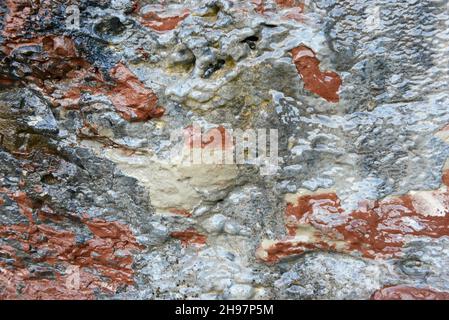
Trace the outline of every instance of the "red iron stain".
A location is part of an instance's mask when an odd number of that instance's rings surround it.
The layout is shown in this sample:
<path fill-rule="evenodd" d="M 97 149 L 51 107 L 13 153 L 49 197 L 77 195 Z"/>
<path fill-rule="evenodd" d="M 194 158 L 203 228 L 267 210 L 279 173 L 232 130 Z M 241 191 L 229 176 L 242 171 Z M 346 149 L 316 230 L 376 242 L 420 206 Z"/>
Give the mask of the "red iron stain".
<path fill-rule="evenodd" d="M 146 88 L 138 78 L 123 64 L 120 63 L 111 70 L 111 75 L 115 81 L 115 85 L 113 89 L 106 92 L 117 110 L 123 118 L 129 121 L 144 121 L 153 118 L 161 117 L 164 113 L 164 109 L 157 106 L 157 97 L 151 90 Z"/>
<path fill-rule="evenodd" d="M 419 288 L 407 286 L 399 285 L 397 286 L 392 286 L 383 288 L 378 290 L 371 295 L 371 300 L 449 300 L 449 292 L 444 292 L 436 291 L 432 289 L 428 288 Z"/>
<path fill-rule="evenodd" d="M 302 45 L 292 50 L 293 60 L 299 73 L 304 81 L 305 89 L 318 95 L 330 102 L 339 102 L 339 97 L 338 92 L 342 83 L 340 76 L 336 72 L 328 71 L 322 72 L 319 67 L 320 63 L 312 49 Z"/>
<path fill-rule="evenodd" d="M 12 55 L 14 51 L 24 46 L 38 46 L 43 50 L 39 53 L 28 57 L 29 60 L 27 65 L 30 67 L 30 74 L 25 76 L 23 80 L 33 82 L 43 89 L 47 94 L 52 92 L 51 84 L 50 86 L 44 84 L 44 80 L 49 80 L 58 81 L 64 79 L 70 75 L 73 71 L 87 68 L 91 65 L 80 57 L 71 38 L 64 36 L 47 36 L 45 37 L 38 37 L 30 39 L 20 39 L 16 41 L 6 41 L 1 49 L 7 56 Z"/>
<path fill-rule="evenodd" d="M 281 7 L 292 8 L 294 7 L 299 8 L 302 10 L 304 10 L 304 2 L 296 0 L 276 0 L 276 4 L 280 6 Z"/>
<path fill-rule="evenodd" d="M 12 38 L 20 36 L 22 33 L 26 23 L 32 13 L 32 9 L 28 0 L 6 0 L 7 13 L 4 20 L 4 26 L 2 34 L 6 38 Z"/>
<path fill-rule="evenodd" d="M 67 287 L 66 283 L 70 283 L 70 275 L 56 275 L 56 279 L 37 279 L 28 271 L 24 269 L 11 271 L 0 267 L 0 287 L 2 291 L 0 294 L 0 299 L 5 300 L 93 300 L 95 297 L 92 290 L 87 288 L 92 278 L 89 273 L 80 272 L 80 289 Z"/>
<path fill-rule="evenodd" d="M 160 32 L 169 31 L 174 29 L 178 27 L 179 23 L 181 22 L 190 15 L 189 10 L 184 10 L 178 15 L 168 16 L 164 16 L 156 12 L 149 12 L 143 15 L 141 20 L 142 24 L 155 30 Z"/>
<path fill-rule="evenodd" d="M 42 185 L 35 185 L 33 188 L 33 190 L 37 193 L 41 193 L 43 192 L 43 188 Z"/>
<path fill-rule="evenodd" d="M 181 209 L 171 209 L 170 212 L 176 215 L 178 215 L 186 217 L 190 217 L 192 216 L 191 212 L 187 211 L 189 210 Z"/>
<path fill-rule="evenodd" d="M 12 194 L 9 194 L 10 198 L 18 204 L 19 210 L 22 215 L 26 216 L 29 221 L 33 221 L 33 217 L 32 216 L 33 212 L 32 208 L 33 204 L 32 202 L 24 192 L 18 191 Z"/>
<path fill-rule="evenodd" d="M 146 87 L 124 64 L 119 63 L 109 71 L 113 82 L 109 84 L 98 70 L 80 56 L 72 39 L 66 36 L 48 36 L 40 37 L 22 42 L 14 42 L 6 43 L 2 50 L 8 55 L 18 48 L 25 45 L 37 45 L 42 47 L 43 52 L 32 60 L 29 64 L 32 69 L 32 74 L 29 80 L 37 84 L 45 94 L 54 97 L 55 102 L 67 108 L 77 106 L 83 92 L 89 92 L 93 94 L 104 94 L 109 98 L 119 114 L 128 121 L 144 121 L 164 115 L 164 109 L 157 106 L 158 99 L 154 92 Z"/>
<path fill-rule="evenodd" d="M 19 48 L 27 46 L 42 45 L 42 43 L 43 37 L 38 37 L 30 39 L 25 39 L 21 38 L 16 40 L 4 41 L 1 48 L 2 52 L 6 55 L 10 55 L 13 51 Z"/>
<path fill-rule="evenodd" d="M 306 242 L 285 240 L 286 241 L 278 241 L 267 249 L 264 252 L 268 255 L 262 260 L 268 263 L 277 263 L 283 258 L 291 256 L 301 255 L 307 252 L 320 250 L 325 251 L 335 251 L 335 246 L 322 241 L 311 243 Z"/>
<path fill-rule="evenodd" d="M 140 0 L 133 0 L 133 4 L 131 10 L 132 13 L 134 13 L 138 12 L 141 8 Z"/>
<path fill-rule="evenodd" d="M 233 144 L 233 138 L 231 134 L 226 129 L 226 128 L 220 125 L 216 128 L 211 129 L 203 134 L 201 128 L 197 127 L 189 126 L 184 129 L 185 131 L 186 142 L 188 147 L 191 148 L 201 147 L 202 148 L 219 149 L 223 150 L 227 149 L 232 148 Z"/>
<path fill-rule="evenodd" d="M 295 8 L 291 9 L 289 13 L 288 13 L 284 16 L 286 19 L 295 20 L 295 21 L 303 23 L 304 21 L 304 17 L 302 13 L 302 10 L 298 8 Z"/>
<path fill-rule="evenodd" d="M 201 245 L 201 246 L 206 244 L 207 238 L 205 235 L 201 234 L 197 231 L 194 229 L 188 229 L 184 231 L 174 232 L 171 233 L 170 236 L 176 239 L 180 240 L 183 246 L 196 245 Z"/>
<path fill-rule="evenodd" d="M 260 14 L 264 14 L 265 13 L 265 9 L 264 2 L 263 0 L 252 0 L 251 2 L 255 7 L 255 11 Z"/>
<path fill-rule="evenodd" d="M 37 205 L 22 192 L 11 193 L 4 189 L 0 190 L 17 203 L 21 214 L 28 218 L 28 223 L 0 226 L 0 236 L 4 241 L 0 248 L 0 253 L 7 256 L 13 262 L 0 264 L 0 299 L 95 299 L 95 289 L 107 293 L 114 293 L 120 287 L 133 284 L 133 252 L 143 248 L 137 241 L 128 227 L 118 222 L 84 218 L 78 222 L 88 227 L 91 232 L 91 236 L 86 242 L 76 242 L 76 235 L 73 231 L 63 229 L 69 218 L 61 216 L 57 219 L 52 219 L 52 225 L 45 224 L 46 220 L 39 220 L 47 214 L 54 214 L 53 210 L 47 206 Z M 37 274 L 30 271 L 26 265 L 44 263 L 52 267 L 47 273 Z M 68 286 L 74 275 L 69 271 L 74 268 L 78 282 L 75 287 Z M 36 221 L 32 219 L 33 212 L 36 212 Z M 37 256 L 31 252 L 43 252 Z M 14 243 L 14 247 L 6 244 L 7 242 Z M 66 270 L 60 272 L 55 270 Z"/>
<path fill-rule="evenodd" d="M 304 2 L 296 0 L 276 0 L 275 2 L 279 8 L 285 9 L 289 9 L 283 17 L 283 18 L 295 20 L 299 22 L 304 22 L 304 18 L 302 14 L 304 12 L 305 6 Z M 265 9 L 264 0 L 253 0 L 251 1 L 255 8 L 256 12 L 263 15 L 267 13 L 267 11 L 273 11 Z"/>
<path fill-rule="evenodd" d="M 442 175 L 442 182 L 445 186 L 449 187 L 449 170 L 445 170 Z"/>
<path fill-rule="evenodd" d="M 42 221 L 43 222 L 51 221 L 57 223 L 62 223 L 64 219 L 50 208 L 47 204 L 43 204 L 39 209 L 37 213 L 38 220 Z"/>
<path fill-rule="evenodd" d="M 430 192 L 432 199 L 446 209 L 443 213 L 438 211 L 438 215 L 430 215 L 428 205 L 419 195 L 406 195 L 378 200 L 367 200 L 360 203 L 358 209 L 352 212 L 345 212 L 341 206 L 339 197 L 334 193 L 326 193 L 299 197 L 296 204 L 288 203 L 285 213 L 286 228 L 289 236 L 285 239 L 278 241 L 269 247 L 263 249 L 266 254 L 263 260 L 270 262 L 276 262 L 283 257 L 312 250 L 337 250 L 334 244 L 338 241 L 341 245 L 338 250 L 345 252 L 357 251 L 367 258 L 392 258 L 400 256 L 403 247 L 410 239 L 419 237 L 438 238 L 449 235 L 449 192 L 443 189 Z M 316 230 L 314 240 L 305 243 L 295 240 L 294 236 L 298 227 L 311 227 Z"/>
<path fill-rule="evenodd" d="M 288 203 L 286 209 L 286 227 L 290 236 L 294 236 L 299 223 L 306 222 L 303 218 L 306 216 L 313 214 L 314 210 L 316 210 L 318 205 L 324 207 L 325 207 L 326 211 L 335 214 L 342 213 L 343 211 L 340 207 L 340 202 L 336 194 L 332 193 L 323 193 L 325 194 L 310 195 L 299 197 L 296 205 Z"/>

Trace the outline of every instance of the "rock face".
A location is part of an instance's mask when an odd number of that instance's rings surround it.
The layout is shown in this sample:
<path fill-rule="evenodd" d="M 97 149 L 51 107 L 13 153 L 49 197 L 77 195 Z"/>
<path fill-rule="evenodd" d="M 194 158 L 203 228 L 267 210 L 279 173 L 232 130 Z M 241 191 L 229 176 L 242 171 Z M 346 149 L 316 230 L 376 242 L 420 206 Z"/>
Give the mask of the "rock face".
<path fill-rule="evenodd" d="M 3 0 L 0 9 L 0 299 L 449 299 L 449 129 L 449 10 L 447 1 L 265 0 L 75 0 L 71 1 Z M 245 142 L 234 139 L 234 132 L 277 129 L 276 168 L 264 174 L 259 153 L 252 160 L 251 151 L 241 147 Z M 240 150 L 244 161 L 212 162 L 210 156 Z M 204 135 L 199 138 L 193 134 L 198 124 Z M 199 153 L 201 162 L 188 163 Z"/>

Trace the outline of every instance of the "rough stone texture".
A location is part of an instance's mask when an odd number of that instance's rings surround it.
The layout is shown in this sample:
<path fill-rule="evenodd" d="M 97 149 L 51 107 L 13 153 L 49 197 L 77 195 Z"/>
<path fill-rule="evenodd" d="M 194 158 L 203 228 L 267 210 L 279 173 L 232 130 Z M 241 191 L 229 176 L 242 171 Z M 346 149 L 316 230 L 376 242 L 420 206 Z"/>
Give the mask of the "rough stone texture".
<path fill-rule="evenodd" d="M 71 1 L 1 0 L 0 17 L 0 299 L 286 299 L 449 299 L 449 161 L 449 8 L 446 0 L 356 0 L 164 0 L 75 0 Z M 169 161 L 179 146 L 169 137 L 176 129 L 188 132 L 194 122 L 209 130 L 217 128 L 223 136 L 231 129 L 266 128 L 279 129 L 279 169 L 274 175 L 261 175 L 257 166 L 251 164 L 182 166 Z M 80 9 L 80 28 L 72 28 L 65 22 L 70 4 Z M 222 146 L 201 140 L 198 148 Z M 194 142 L 182 146 L 192 150 Z"/>

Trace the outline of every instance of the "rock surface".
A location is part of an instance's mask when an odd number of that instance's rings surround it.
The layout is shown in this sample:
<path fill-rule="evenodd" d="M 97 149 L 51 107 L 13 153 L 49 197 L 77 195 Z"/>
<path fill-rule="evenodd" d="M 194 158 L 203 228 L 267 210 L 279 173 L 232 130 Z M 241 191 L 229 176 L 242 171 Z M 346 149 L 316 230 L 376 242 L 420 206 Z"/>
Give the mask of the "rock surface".
<path fill-rule="evenodd" d="M 362 1 L 350 0 L 104 0 L 98 1 L 4 0 L 0 8 L 0 299 L 449 299 L 449 148 L 449 11 L 447 0 Z M 231 149 L 239 143 L 215 141 L 240 129 L 278 129 L 278 154 L 279 168 L 267 175 L 256 162 L 188 165 L 172 160 L 187 153 Z M 207 136 L 199 140 L 191 137 L 198 122 Z M 189 139 L 180 145 L 172 137 L 177 131 Z"/>

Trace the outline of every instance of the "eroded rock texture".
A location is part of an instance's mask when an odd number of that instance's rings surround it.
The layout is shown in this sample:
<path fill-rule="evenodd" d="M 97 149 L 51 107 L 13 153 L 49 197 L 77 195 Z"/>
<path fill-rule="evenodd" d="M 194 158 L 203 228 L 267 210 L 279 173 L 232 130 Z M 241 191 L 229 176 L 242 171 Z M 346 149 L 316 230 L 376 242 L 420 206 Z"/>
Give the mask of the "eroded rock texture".
<path fill-rule="evenodd" d="M 449 12 L 446 0 L 360 0 L 172 0 L 162 1 L 140 0 L 0 0 L 0 299 L 233 299 L 448 299 L 449 295 L 449 95 Z M 203 165 L 186 166 L 169 161 L 177 147 L 170 134 L 177 130 L 191 133 L 193 122 L 226 137 L 231 130 L 254 128 L 278 129 L 279 135 L 279 169 L 272 175 L 262 175 L 258 166 L 250 164 Z M 183 148 L 229 148 L 212 140 L 186 142 Z"/>

